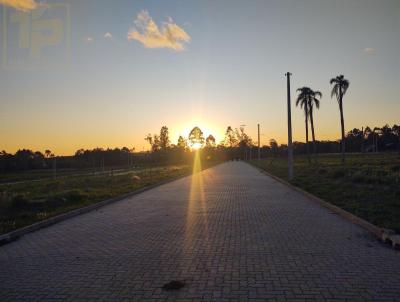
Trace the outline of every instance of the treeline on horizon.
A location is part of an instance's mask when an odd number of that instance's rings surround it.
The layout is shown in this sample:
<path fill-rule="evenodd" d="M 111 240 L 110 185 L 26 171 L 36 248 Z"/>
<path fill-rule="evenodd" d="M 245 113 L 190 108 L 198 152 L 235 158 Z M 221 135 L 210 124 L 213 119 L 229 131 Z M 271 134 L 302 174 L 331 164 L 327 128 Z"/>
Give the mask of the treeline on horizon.
<path fill-rule="evenodd" d="M 254 142 L 250 136 L 246 134 L 244 128 L 237 128 L 227 127 L 224 138 L 218 145 L 212 134 L 205 138 L 202 131 L 199 127 L 194 127 L 187 138 L 180 136 L 176 144 L 171 144 L 168 127 L 163 126 L 158 134 L 153 135 L 149 134 L 144 138 L 150 144 L 150 151 L 142 152 L 135 152 L 135 149 L 124 148 L 107 149 L 97 148 L 90 150 L 78 149 L 73 156 L 57 156 L 49 150 L 43 152 L 26 149 L 19 150 L 14 154 L 10 154 L 5 151 L 0 152 L 0 171 L 4 173 L 41 169 L 90 169 L 99 170 L 107 168 L 142 166 L 146 165 L 189 164 L 193 159 L 194 148 L 200 148 L 202 160 L 208 160 L 255 159 L 258 155 L 257 142 Z M 361 152 L 400 151 L 400 125 L 389 126 L 385 125 L 381 127 L 367 127 L 363 129 L 354 129 L 348 132 L 345 136 L 346 152 Z M 271 139 L 268 144 L 260 147 L 261 158 L 281 156 L 287 156 L 287 144 L 279 144 L 276 140 Z M 341 148 L 341 140 L 331 141 L 317 141 L 315 145 L 318 153 L 339 153 Z M 307 144 L 303 142 L 293 142 L 293 149 L 295 154 L 307 154 Z"/>

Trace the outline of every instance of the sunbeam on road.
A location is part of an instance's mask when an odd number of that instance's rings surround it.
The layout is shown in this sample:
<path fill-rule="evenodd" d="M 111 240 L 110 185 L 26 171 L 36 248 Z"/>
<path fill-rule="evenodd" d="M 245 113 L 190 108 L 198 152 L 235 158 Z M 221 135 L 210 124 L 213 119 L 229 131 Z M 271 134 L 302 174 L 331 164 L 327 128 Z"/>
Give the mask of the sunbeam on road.
<path fill-rule="evenodd" d="M 204 241 L 208 241 L 208 228 L 207 209 L 207 205 L 205 197 L 204 186 L 204 176 L 202 172 L 201 154 L 201 150 L 197 150 L 194 157 L 193 171 L 192 176 L 189 196 L 188 201 L 187 213 L 186 228 L 185 245 L 187 249 L 191 249 L 193 246 L 193 228 L 196 224 L 198 228 L 202 230 L 202 238 Z"/>

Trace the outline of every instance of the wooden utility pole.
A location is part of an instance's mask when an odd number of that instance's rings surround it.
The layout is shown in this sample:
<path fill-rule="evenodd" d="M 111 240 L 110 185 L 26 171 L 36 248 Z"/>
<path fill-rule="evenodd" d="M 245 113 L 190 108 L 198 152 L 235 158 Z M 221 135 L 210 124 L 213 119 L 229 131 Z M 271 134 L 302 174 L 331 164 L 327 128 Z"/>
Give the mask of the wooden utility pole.
<path fill-rule="evenodd" d="M 53 162 L 53 174 L 55 180 L 57 177 L 57 158 L 55 155 Z"/>
<path fill-rule="evenodd" d="M 258 124 L 258 160 L 260 160 L 260 124 Z"/>
<path fill-rule="evenodd" d="M 362 127 L 361 131 L 362 135 L 361 140 L 361 153 L 364 153 L 364 135 L 365 135 L 364 131 L 364 127 Z"/>
<path fill-rule="evenodd" d="M 291 104 L 290 83 L 290 78 L 291 74 L 292 73 L 288 72 L 285 74 L 287 78 L 287 100 L 288 120 L 288 176 L 289 180 L 293 180 L 293 154 L 292 137 L 292 133 L 291 112 Z"/>

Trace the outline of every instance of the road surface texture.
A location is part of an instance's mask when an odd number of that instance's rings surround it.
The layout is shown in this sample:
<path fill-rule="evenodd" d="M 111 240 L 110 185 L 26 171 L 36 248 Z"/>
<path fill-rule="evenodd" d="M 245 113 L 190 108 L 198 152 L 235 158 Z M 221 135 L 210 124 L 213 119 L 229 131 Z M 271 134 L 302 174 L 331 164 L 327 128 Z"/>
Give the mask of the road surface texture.
<path fill-rule="evenodd" d="M 0 247 L 0 301 L 57 301 L 67 300 L 80 301 L 247 301 L 334 301 L 400 301 L 400 253 L 380 243 L 364 230 L 315 203 L 243 162 L 232 162 L 222 164 L 191 177 L 187 177 L 91 212 L 27 235 L 17 241 Z M 183 280 L 187 285 L 179 290 L 165 291 L 161 286 L 173 280 Z"/>

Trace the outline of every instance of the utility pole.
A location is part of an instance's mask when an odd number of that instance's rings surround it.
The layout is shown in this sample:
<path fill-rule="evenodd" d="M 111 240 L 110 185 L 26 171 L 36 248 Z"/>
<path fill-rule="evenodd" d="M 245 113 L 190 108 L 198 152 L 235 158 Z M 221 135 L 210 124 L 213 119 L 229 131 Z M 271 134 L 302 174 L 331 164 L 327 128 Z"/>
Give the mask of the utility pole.
<path fill-rule="evenodd" d="M 362 131 L 361 144 L 361 153 L 364 153 L 364 127 L 362 127 L 361 133 Z"/>
<path fill-rule="evenodd" d="M 260 124 L 258 124 L 258 161 L 260 161 Z"/>
<path fill-rule="evenodd" d="M 248 149 L 246 145 L 245 147 L 245 159 L 247 162 L 248 158 Z M 244 133 L 244 129 L 246 125 L 244 124 L 242 125 L 240 125 L 240 129 L 242 133 Z"/>
<path fill-rule="evenodd" d="M 287 78 L 287 100 L 288 120 L 288 176 L 289 180 L 293 180 L 293 154 L 292 137 L 292 133 L 291 112 L 291 104 L 290 83 L 290 76 L 293 75 L 289 72 L 288 71 L 285 75 Z"/>
<path fill-rule="evenodd" d="M 57 158 L 55 155 L 53 163 L 53 174 L 55 180 L 57 177 Z"/>

